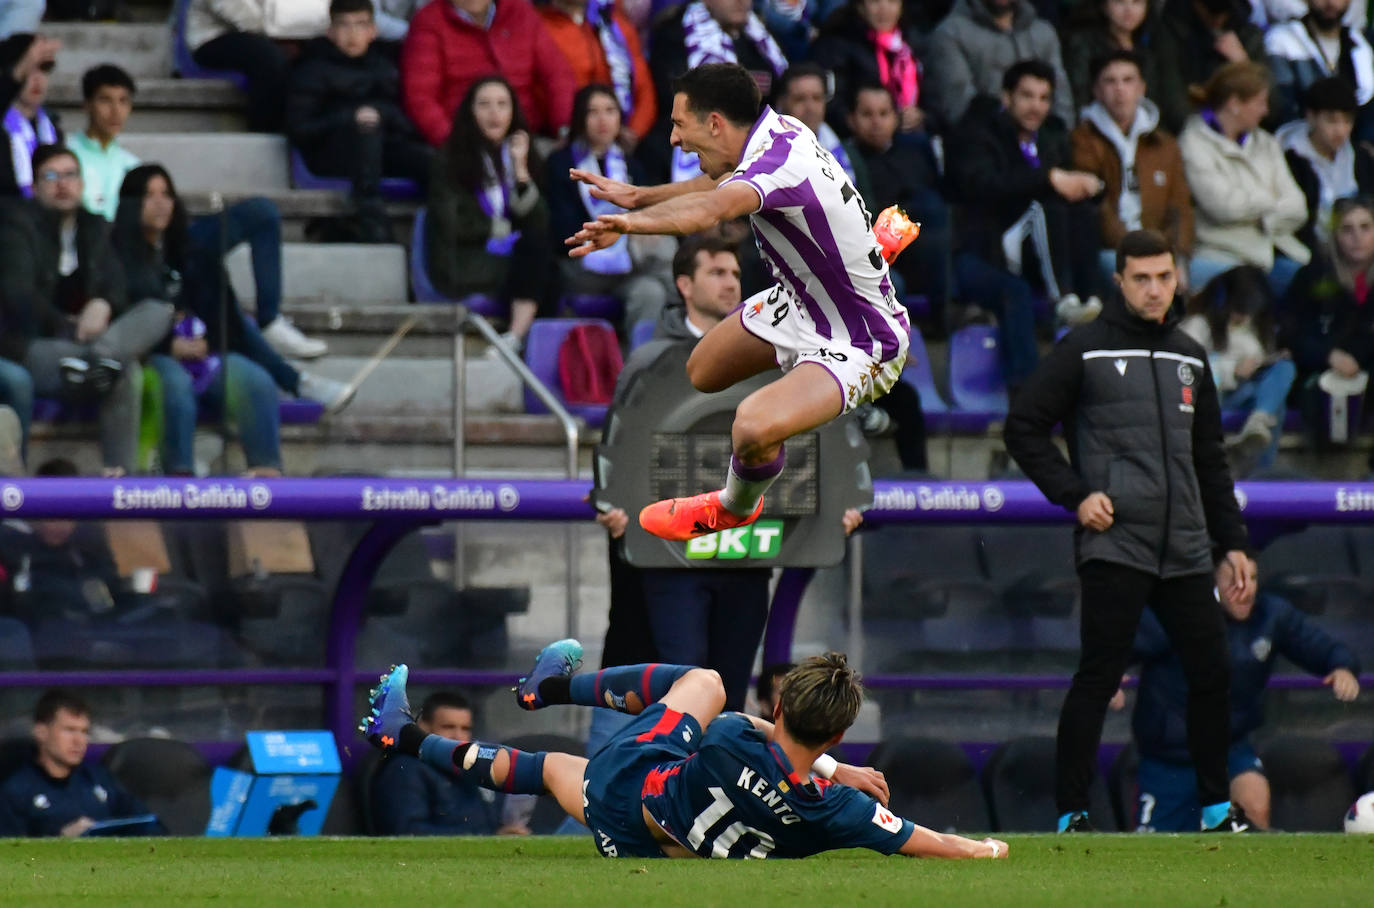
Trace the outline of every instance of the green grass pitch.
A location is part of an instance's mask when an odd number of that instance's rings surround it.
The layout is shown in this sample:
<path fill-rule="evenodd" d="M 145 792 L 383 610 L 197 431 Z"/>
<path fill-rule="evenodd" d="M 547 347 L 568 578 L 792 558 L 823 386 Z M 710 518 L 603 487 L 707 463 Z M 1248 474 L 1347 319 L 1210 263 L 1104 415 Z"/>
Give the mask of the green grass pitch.
<path fill-rule="evenodd" d="M 759 908 L 772 905 L 1071 906 L 1137 905 L 1186 906 L 1374 906 L 1374 836 L 1274 835 L 1246 836 L 1009 836 L 1010 860 L 946 862 L 841 852 L 801 861 L 609 860 L 596 856 L 589 838 L 493 839 L 144 839 L 73 841 L 0 841 L 0 905 L 240 905 L 457 906 L 580 908 L 618 905 Z"/>

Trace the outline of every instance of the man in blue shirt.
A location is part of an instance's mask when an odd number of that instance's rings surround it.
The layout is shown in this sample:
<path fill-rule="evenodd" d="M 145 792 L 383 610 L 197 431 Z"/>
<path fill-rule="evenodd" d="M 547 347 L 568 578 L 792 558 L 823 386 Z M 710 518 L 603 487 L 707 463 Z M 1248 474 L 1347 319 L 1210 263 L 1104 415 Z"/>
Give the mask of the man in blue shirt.
<path fill-rule="evenodd" d="M 411 720 L 405 694 L 407 666 L 398 666 L 382 678 L 360 730 L 377 747 L 417 755 L 423 762 L 487 788 L 521 794 L 552 793 L 570 816 L 587 824 L 603 857 L 682 857 L 751 858 L 802 857 L 830 849 L 864 847 L 884 853 L 955 858 L 1005 858 L 1007 843 L 992 839 L 977 841 L 920 827 L 887 811 L 887 783 L 876 770 L 839 764 L 827 755 L 854 721 L 862 701 L 862 685 L 842 654 L 832 653 L 806 660 L 785 676 L 773 722 L 720 711 L 726 695 L 718 672 L 693 667 L 652 663 L 576 675 L 583 649 L 576 640 L 561 640 L 543 648 L 531 673 L 516 687 L 517 703 L 528 711 L 561 704 L 600 706 L 637 716 L 591 759 L 555 752 L 527 753 L 501 745 L 428 736 Z"/>
<path fill-rule="evenodd" d="M 1249 581 L 1238 594 L 1229 586 L 1218 594 L 1225 616 L 1231 667 L 1231 745 L 1228 755 L 1231 798 L 1259 828 L 1269 828 L 1270 792 L 1263 766 L 1248 738 L 1262 724 L 1264 692 L 1277 657 L 1281 655 L 1308 672 L 1321 677 L 1341 702 L 1352 702 L 1359 694 L 1359 662 L 1351 651 L 1319 628 L 1283 598 L 1271 593 L 1256 594 L 1256 563 L 1248 560 Z M 1185 831 L 1198 829 L 1199 817 L 1195 779 L 1186 739 L 1187 686 L 1182 666 L 1153 612 L 1144 615 L 1133 649 L 1142 665 L 1137 700 L 1132 719 L 1133 732 L 1140 754 L 1136 819 L 1137 831 Z M 1125 700 L 1119 692 L 1112 705 L 1120 709 Z"/>
<path fill-rule="evenodd" d="M 90 710 L 84 701 L 65 691 L 51 690 L 43 694 L 35 708 L 33 733 L 36 747 L 35 758 L 0 784 L 0 837 L 82 836 L 99 822 L 146 815 L 148 809 L 126 791 L 102 765 L 84 762 L 89 741 Z M 160 830 L 156 824 L 132 827 L 125 834 L 144 834 Z"/>

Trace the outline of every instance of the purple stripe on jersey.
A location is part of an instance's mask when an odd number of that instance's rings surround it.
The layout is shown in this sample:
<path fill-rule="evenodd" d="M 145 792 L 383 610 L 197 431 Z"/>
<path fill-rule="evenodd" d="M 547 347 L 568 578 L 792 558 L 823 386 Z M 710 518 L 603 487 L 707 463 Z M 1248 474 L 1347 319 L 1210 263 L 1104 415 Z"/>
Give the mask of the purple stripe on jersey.
<path fill-rule="evenodd" d="M 792 140 L 800 134 L 794 131 L 788 132 L 770 132 L 770 140 L 767 150 L 740 175 L 745 178 L 775 173 L 786 161 L 792 150 Z"/>
<path fill-rule="evenodd" d="M 773 264 L 775 272 L 791 287 L 811 315 L 817 332 L 820 336 L 828 340 L 834 337 L 833 331 L 819 303 L 809 292 L 804 281 L 797 276 L 786 261 L 758 230 L 753 231 L 760 249 L 769 262 Z M 820 256 L 820 251 L 816 250 L 813 254 Z"/>

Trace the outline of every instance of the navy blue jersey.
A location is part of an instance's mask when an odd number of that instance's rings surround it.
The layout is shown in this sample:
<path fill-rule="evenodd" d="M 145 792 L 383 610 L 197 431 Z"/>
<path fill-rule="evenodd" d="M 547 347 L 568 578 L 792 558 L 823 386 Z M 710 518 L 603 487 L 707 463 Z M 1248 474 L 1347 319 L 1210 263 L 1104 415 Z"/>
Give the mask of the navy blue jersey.
<path fill-rule="evenodd" d="M 104 766 L 94 763 L 82 763 L 65 779 L 53 779 L 34 762 L 28 762 L 6 779 L 0 789 L 0 836 L 31 837 L 58 836 L 65 825 L 84 816 L 97 822 L 146 814 L 148 809 L 120 785 Z"/>
<path fill-rule="evenodd" d="M 888 854 L 896 853 L 914 832 L 914 824 L 894 815 L 866 793 L 819 779 L 803 782 L 782 751 L 741 714 L 731 712 L 717 717 L 709 726 L 696 753 L 684 760 L 663 764 L 651 771 L 644 784 L 643 803 L 654 820 L 678 842 L 704 858 L 801 858 L 827 850 L 862 847 Z"/>

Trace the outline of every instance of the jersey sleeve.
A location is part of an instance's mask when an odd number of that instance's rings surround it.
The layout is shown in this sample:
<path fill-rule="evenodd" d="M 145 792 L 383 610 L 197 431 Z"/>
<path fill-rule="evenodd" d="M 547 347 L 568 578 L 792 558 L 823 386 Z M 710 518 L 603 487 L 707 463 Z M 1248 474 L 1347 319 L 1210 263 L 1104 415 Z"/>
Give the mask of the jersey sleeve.
<path fill-rule="evenodd" d="M 747 716 L 738 712 L 726 712 L 720 714 L 710 722 L 702 738 L 701 748 L 712 746 L 729 746 L 742 737 L 756 736 L 762 739 L 762 735 Z"/>
<path fill-rule="evenodd" d="M 891 812 L 870 796 L 855 789 L 837 786 L 830 796 L 840 799 L 827 830 L 831 840 L 828 848 L 865 848 L 889 855 L 897 853 L 915 831 L 915 824 Z"/>
<path fill-rule="evenodd" d="M 802 139 L 797 133 L 781 133 L 774 136 L 761 153 L 740 167 L 723 185 L 731 183 L 744 183 L 752 187 L 760 196 L 760 205 L 755 213 L 798 204 L 796 197 L 797 189 L 808 180 L 798 160 L 799 150 L 794 149 L 794 144 Z"/>

